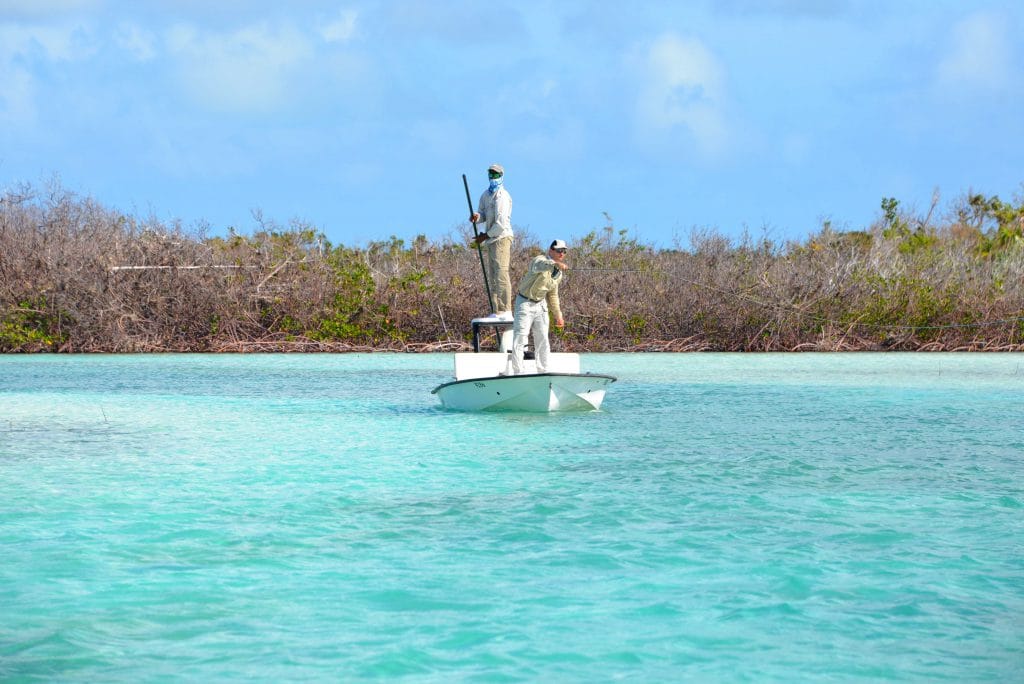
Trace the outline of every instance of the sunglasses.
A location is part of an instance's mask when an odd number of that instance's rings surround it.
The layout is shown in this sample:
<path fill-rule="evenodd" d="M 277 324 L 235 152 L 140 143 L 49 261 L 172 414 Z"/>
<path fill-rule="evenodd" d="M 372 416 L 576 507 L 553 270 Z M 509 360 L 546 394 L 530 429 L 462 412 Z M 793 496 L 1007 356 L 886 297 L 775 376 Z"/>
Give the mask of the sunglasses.
<path fill-rule="evenodd" d="M 563 254 L 567 252 L 567 249 L 565 248 L 557 248 L 553 250 L 557 253 Z"/>
<path fill-rule="evenodd" d="M 498 172 L 492 171 L 488 172 L 488 177 L 492 179 L 502 177 L 502 174 Z"/>

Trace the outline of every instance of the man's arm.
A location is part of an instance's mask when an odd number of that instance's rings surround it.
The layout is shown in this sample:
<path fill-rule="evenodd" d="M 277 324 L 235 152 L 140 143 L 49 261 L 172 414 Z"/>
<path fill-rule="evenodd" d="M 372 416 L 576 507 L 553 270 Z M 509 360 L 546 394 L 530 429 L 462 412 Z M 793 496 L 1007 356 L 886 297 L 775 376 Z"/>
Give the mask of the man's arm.
<path fill-rule="evenodd" d="M 496 232 L 498 236 L 512 233 L 511 218 L 512 202 L 510 196 L 507 191 L 498 192 L 495 198 L 495 211 L 494 224 L 498 229 Z"/>
<path fill-rule="evenodd" d="M 564 321 L 560 307 L 560 302 L 557 287 L 547 293 L 546 297 L 549 309 L 554 320 L 556 327 L 560 328 L 564 328 Z"/>

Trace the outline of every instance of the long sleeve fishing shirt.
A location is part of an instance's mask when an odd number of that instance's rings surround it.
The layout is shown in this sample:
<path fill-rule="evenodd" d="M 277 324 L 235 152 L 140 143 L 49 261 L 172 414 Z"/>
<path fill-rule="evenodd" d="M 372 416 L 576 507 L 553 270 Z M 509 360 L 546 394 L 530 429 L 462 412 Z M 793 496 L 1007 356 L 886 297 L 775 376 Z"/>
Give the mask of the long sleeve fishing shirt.
<path fill-rule="evenodd" d="M 520 281 L 518 287 L 518 293 L 526 298 L 536 302 L 546 298 L 552 317 L 557 321 L 562 319 L 558 289 L 564 275 L 562 271 L 552 259 L 543 254 L 537 256 L 531 261 L 527 272 Z"/>
<path fill-rule="evenodd" d="M 511 221 L 512 201 L 510 194 L 502 186 L 493 193 L 485 189 L 479 200 L 477 211 L 480 215 L 485 227 L 484 232 L 489 236 L 485 244 L 493 243 L 502 237 L 513 237 Z"/>

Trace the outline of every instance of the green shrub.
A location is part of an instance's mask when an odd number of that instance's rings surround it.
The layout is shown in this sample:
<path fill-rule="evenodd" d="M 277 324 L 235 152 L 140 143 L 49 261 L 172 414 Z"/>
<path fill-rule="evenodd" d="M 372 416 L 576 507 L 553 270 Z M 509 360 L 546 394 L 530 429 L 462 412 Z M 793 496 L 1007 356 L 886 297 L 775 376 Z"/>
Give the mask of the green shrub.
<path fill-rule="evenodd" d="M 0 320 L 0 351 L 33 351 L 43 349 L 57 349 L 67 336 L 61 330 L 61 316 L 52 312 L 45 297 L 41 296 L 34 299 L 20 301 L 16 307 L 6 313 Z"/>

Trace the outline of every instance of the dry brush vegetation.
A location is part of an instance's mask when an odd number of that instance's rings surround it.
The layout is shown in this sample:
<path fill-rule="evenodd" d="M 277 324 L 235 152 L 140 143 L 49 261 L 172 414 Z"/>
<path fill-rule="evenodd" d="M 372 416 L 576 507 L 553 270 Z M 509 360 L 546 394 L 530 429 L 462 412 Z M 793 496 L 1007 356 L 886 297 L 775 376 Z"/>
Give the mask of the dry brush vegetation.
<path fill-rule="evenodd" d="M 313 225 L 263 223 L 250 235 L 206 236 L 203 231 L 120 213 L 54 186 L 41 191 L 27 185 L 0 195 L 0 352 L 436 351 L 469 349 L 469 319 L 484 313 L 486 299 L 478 256 L 469 245 L 469 231 L 438 243 L 420 237 L 408 244 L 396 238 L 359 247 L 331 245 Z M 880 219 L 865 231 L 837 232 L 826 226 L 804 242 L 779 244 L 767 239 L 731 241 L 713 231 L 694 232 L 687 245 L 655 250 L 610 226 L 573 239 L 572 267 L 561 290 L 568 327 L 554 334 L 556 349 L 583 351 L 1024 350 L 1024 200 L 1008 203 L 978 194 L 958 199 L 942 220 L 933 220 L 938 200 L 923 218 L 901 210 L 895 198 L 883 199 Z M 513 255 L 513 282 L 540 245 L 530 235 L 520 234 Z"/>

